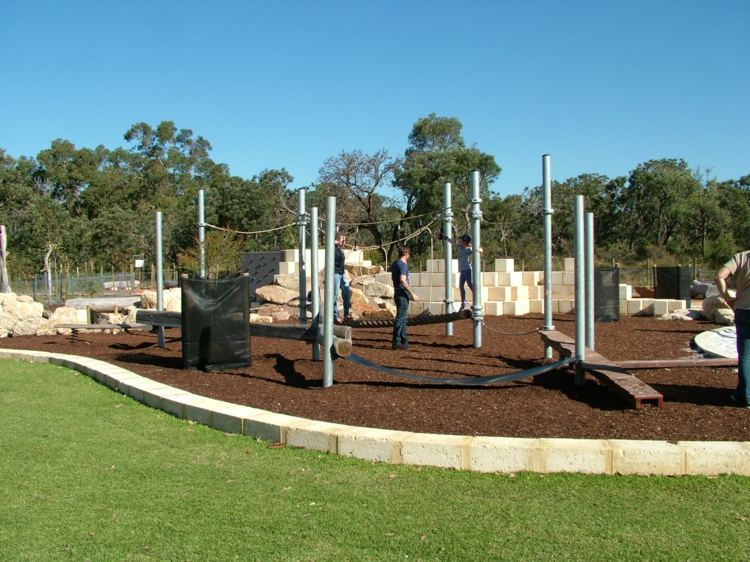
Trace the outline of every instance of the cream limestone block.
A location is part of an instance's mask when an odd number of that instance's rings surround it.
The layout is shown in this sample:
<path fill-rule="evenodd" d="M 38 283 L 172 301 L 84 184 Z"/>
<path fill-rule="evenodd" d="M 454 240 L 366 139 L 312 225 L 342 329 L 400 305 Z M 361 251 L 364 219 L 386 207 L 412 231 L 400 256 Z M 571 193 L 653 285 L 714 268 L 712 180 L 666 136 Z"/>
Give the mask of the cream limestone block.
<path fill-rule="evenodd" d="M 488 287 L 488 300 L 495 301 L 510 301 L 512 293 L 512 288 L 508 286 L 502 287 Z"/>
<path fill-rule="evenodd" d="M 511 299 L 520 301 L 529 299 L 529 290 L 528 286 L 522 285 L 515 287 L 511 287 Z"/>
<path fill-rule="evenodd" d="M 338 433 L 338 455 L 352 457 L 364 460 L 394 464 L 402 463 L 401 442 L 414 434 L 409 432 L 360 427 L 350 427 Z"/>
<path fill-rule="evenodd" d="M 557 439 L 540 439 L 542 471 L 551 473 L 566 472 L 573 472 L 589 474 L 612 474 L 612 450 L 607 440 L 577 439 Z"/>
<path fill-rule="evenodd" d="M 297 247 L 292 249 L 287 249 L 283 251 L 283 262 L 296 262 L 298 257 L 299 251 Z"/>
<path fill-rule="evenodd" d="M 304 420 L 294 424 L 287 428 L 286 443 L 288 446 L 320 451 L 336 454 L 338 448 L 337 440 L 338 433 L 349 428 L 349 426 L 319 421 Z"/>
<path fill-rule="evenodd" d="M 472 471 L 483 472 L 506 473 L 529 472 L 538 471 L 538 463 L 536 459 L 539 453 L 539 439 L 498 437 L 474 437 L 468 445 L 469 455 L 469 467 Z"/>
<path fill-rule="evenodd" d="M 287 429 L 305 420 L 303 418 L 270 412 L 264 412 L 259 414 L 253 413 L 243 420 L 243 433 L 254 438 L 274 443 L 286 443 Z"/>
<path fill-rule="evenodd" d="M 542 314 L 544 311 L 544 299 L 530 299 L 529 302 L 529 312 L 536 314 Z"/>
<path fill-rule="evenodd" d="M 557 271 L 552 271 L 550 275 L 551 283 L 552 285 L 556 287 L 563 284 L 563 272 Z"/>
<path fill-rule="evenodd" d="M 652 313 L 655 316 L 663 316 L 669 313 L 669 302 L 665 300 L 656 300 L 653 302 Z"/>
<path fill-rule="evenodd" d="M 618 289 L 619 287 L 619 300 L 628 300 L 632 299 L 632 286 L 627 284 L 619 284 Z"/>
<path fill-rule="evenodd" d="M 685 473 L 689 475 L 716 475 L 730 473 L 746 476 L 750 476 L 750 443 L 732 442 L 694 442 L 690 441 L 677 443 L 685 452 Z"/>
<path fill-rule="evenodd" d="M 498 272 L 497 275 L 497 286 L 517 286 L 523 284 L 523 277 L 521 272 L 502 273 Z"/>
<path fill-rule="evenodd" d="M 562 282 L 564 284 L 562 285 L 573 286 L 575 285 L 575 273 L 566 271 L 567 272 L 563 272 Z"/>
<path fill-rule="evenodd" d="M 233 404 L 221 401 L 216 402 L 220 402 L 211 414 L 210 426 L 225 433 L 242 434 L 244 419 L 262 411 L 251 407 Z"/>
<path fill-rule="evenodd" d="M 687 302 L 684 300 L 668 300 L 668 312 L 674 312 L 678 310 L 683 310 L 687 309 Z"/>
<path fill-rule="evenodd" d="M 169 393 L 162 396 L 162 409 L 181 419 L 185 419 L 185 411 L 186 405 L 202 401 L 204 397 L 183 391 L 180 393 Z"/>
<path fill-rule="evenodd" d="M 560 299 L 553 301 L 555 306 L 555 311 L 562 314 L 568 314 L 574 312 L 574 301 L 570 299 Z"/>
<path fill-rule="evenodd" d="M 544 299 L 544 287 L 539 285 L 535 285 L 533 286 L 529 286 L 529 299 Z"/>
<path fill-rule="evenodd" d="M 564 264 L 564 271 L 567 272 L 574 272 L 575 270 L 575 258 L 569 257 L 568 258 L 564 258 L 563 262 Z"/>
<path fill-rule="evenodd" d="M 644 303 L 644 299 L 634 299 L 627 301 L 627 315 L 636 315 L 641 313 L 643 309 Z"/>
<path fill-rule="evenodd" d="M 509 301 L 503 303 L 503 314 L 509 316 L 518 316 L 530 313 L 528 301 Z"/>
<path fill-rule="evenodd" d="M 628 305 L 629 301 L 624 300 L 620 300 L 619 303 L 619 311 L 621 315 L 627 315 L 629 314 Z"/>
<path fill-rule="evenodd" d="M 297 264 L 294 262 L 285 262 L 279 262 L 279 274 L 284 275 L 293 274 L 297 272 Z"/>
<path fill-rule="evenodd" d="M 490 301 L 484 303 L 484 312 L 485 316 L 503 316 L 503 302 L 494 301 L 490 300 Z"/>
<path fill-rule="evenodd" d="M 426 267 L 425 271 L 429 273 L 442 271 L 441 263 L 442 265 L 443 260 L 428 259 L 426 263 Z"/>
<path fill-rule="evenodd" d="M 374 276 L 374 280 L 377 282 L 384 284 L 392 284 L 391 273 L 389 272 L 382 272 L 384 273 L 379 273 Z"/>
<path fill-rule="evenodd" d="M 429 302 L 427 310 L 428 310 L 430 314 L 435 315 L 443 314 L 444 310 L 444 304 L 441 302 L 436 302 L 432 301 L 434 302 Z"/>
<path fill-rule="evenodd" d="M 655 299 L 642 299 L 643 303 L 642 304 L 641 315 L 646 316 L 653 316 Z"/>
<path fill-rule="evenodd" d="M 482 285 L 489 287 L 494 287 L 498 285 L 498 281 L 497 274 L 493 272 L 482 272 Z"/>
<path fill-rule="evenodd" d="M 472 437 L 462 436 L 427 434 L 416 434 L 402 440 L 402 459 L 405 464 L 440 467 L 445 468 L 464 469 L 468 468 L 468 445 L 471 441 Z"/>
<path fill-rule="evenodd" d="M 613 472 L 617 474 L 652 475 L 685 475 L 685 450 L 680 446 L 663 441 L 615 440 L 608 440 L 612 448 Z"/>
<path fill-rule="evenodd" d="M 495 263 L 494 266 L 495 272 L 504 273 L 512 273 L 515 271 L 514 266 L 514 259 L 505 258 L 501 259 L 495 259 Z"/>
<path fill-rule="evenodd" d="M 430 285 L 434 287 L 445 287 L 445 272 L 438 273 L 426 274 L 424 275 L 428 275 L 423 281 L 423 285 Z"/>
<path fill-rule="evenodd" d="M 536 271 L 529 271 L 527 272 L 522 272 L 523 284 L 528 285 L 537 285 L 541 283 L 543 278 L 542 272 Z"/>

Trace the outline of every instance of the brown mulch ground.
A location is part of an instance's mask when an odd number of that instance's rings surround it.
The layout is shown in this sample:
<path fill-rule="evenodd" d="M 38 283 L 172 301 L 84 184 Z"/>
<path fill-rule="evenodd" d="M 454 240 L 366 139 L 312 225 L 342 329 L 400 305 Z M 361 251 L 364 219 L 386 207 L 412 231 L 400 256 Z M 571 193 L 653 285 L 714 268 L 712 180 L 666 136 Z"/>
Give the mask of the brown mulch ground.
<path fill-rule="evenodd" d="M 334 364 L 335 385 L 322 389 L 322 362 L 311 361 L 311 347 L 301 342 L 255 338 L 251 339 L 252 367 L 222 373 L 182 370 L 180 330 L 167 330 L 167 348 L 158 349 L 154 333 L 81 334 L 79 342 L 73 344 L 67 336 L 0 338 L 0 347 L 62 352 L 102 359 L 164 383 L 202 395 L 277 412 L 345 424 L 434 433 L 528 437 L 546 437 L 750 441 L 750 410 L 730 406 L 729 394 L 737 382 L 735 368 L 697 368 L 642 370 L 632 372 L 665 395 L 664 409 L 649 406 L 635 411 L 597 381 L 588 379 L 584 387 L 575 387 L 570 372 L 558 372 L 519 382 L 483 387 L 447 387 L 395 378 L 339 358 Z M 480 350 L 472 348 L 473 328 L 470 319 L 454 323 L 454 337 L 447 337 L 443 324 L 409 327 L 410 347 L 406 352 L 390 350 L 390 328 L 353 329 L 354 352 L 388 367 L 432 377 L 479 376 L 512 372 L 540 364 L 544 353 L 540 336 L 535 332 L 543 323 L 540 315 L 521 317 L 487 317 Z M 651 318 L 626 317 L 617 322 L 596 324 L 596 350 L 610 360 L 660 359 L 696 357 L 690 346 L 693 335 L 718 326 L 701 321 L 664 321 Z M 564 316 L 553 320 L 557 330 L 574 335 L 573 316 Z"/>

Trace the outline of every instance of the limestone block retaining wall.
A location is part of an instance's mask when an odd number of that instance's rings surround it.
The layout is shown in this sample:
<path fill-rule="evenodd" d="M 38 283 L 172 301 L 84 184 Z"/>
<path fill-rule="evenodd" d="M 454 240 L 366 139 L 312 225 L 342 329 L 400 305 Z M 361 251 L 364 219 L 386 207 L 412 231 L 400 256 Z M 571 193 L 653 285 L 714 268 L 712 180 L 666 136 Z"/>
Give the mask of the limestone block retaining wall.
<path fill-rule="evenodd" d="M 233 404 L 196 395 L 146 378 L 125 369 L 94 359 L 70 355 L 31 351 L 2 349 L 0 358 L 50 363 L 72 368 L 90 376 L 113 389 L 146 404 L 187 420 L 198 422 L 226 432 L 237 433 L 268 441 L 371 461 L 395 464 L 407 464 L 496 473 L 536 472 L 543 473 L 576 472 L 590 474 L 679 475 L 704 475 L 733 474 L 750 476 L 750 442 L 679 442 L 602 439 L 568 439 L 481 437 L 428 434 L 350 426 L 306 419 Z"/>

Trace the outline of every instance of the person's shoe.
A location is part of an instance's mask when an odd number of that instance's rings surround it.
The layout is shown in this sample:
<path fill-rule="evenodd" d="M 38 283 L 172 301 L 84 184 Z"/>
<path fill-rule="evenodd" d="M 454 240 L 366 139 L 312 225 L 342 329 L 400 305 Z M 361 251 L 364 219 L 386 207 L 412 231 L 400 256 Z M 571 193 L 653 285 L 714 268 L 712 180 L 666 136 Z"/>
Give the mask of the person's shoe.
<path fill-rule="evenodd" d="M 462 302 L 458 310 L 458 312 L 459 312 L 463 311 L 466 307 L 466 302 Z"/>

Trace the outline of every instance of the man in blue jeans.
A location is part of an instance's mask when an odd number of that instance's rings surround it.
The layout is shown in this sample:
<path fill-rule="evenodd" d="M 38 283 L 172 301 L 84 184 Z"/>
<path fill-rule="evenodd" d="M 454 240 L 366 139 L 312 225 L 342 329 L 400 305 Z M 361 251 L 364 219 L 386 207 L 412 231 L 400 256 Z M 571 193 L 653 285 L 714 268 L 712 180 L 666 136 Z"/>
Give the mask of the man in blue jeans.
<path fill-rule="evenodd" d="M 410 300 L 418 301 L 419 297 L 413 293 L 409 283 L 409 269 L 407 264 L 409 257 L 409 248 L 405 246 L 399 249 L 399 257 L 391 266 L 391 273 L 394 290 L 394 296 L 397 312 L 393 326 L 392 349 L 397 350 L 403 350 L 408 349 L 407 322 L 408 309 Z"/>
<path fill-rule="evenodd" d="M 334 294 L 333 298 L 334 308 L 334 322 L 341 325 L 343 322 L 352 318 L 350 313 L 351 301 L 351 289 L 346 278 L 345 267 L 346 255 L 343 248 L 346 238 L 341 232 L 335 236 L 334 263 Z M 338 297 L 340 289 L 342 293 L 343 307 L 343 320 L 338 313 Z"/>
<path fill-rule="evenodd" d="M 733 403 L 741 407 L 750 408 L 750 286 L 750 251 L 745 251 L 736 254 L 723 266 L 718 271 L 715 279 L 717 288 L 724 299 L 734 309 L 738 358 L 738 384 L 730 399 Z M 732 298 L 728 292 L 727 281 L 730 276 L 734 277 L 736 285 L 736 297 Z"/>

